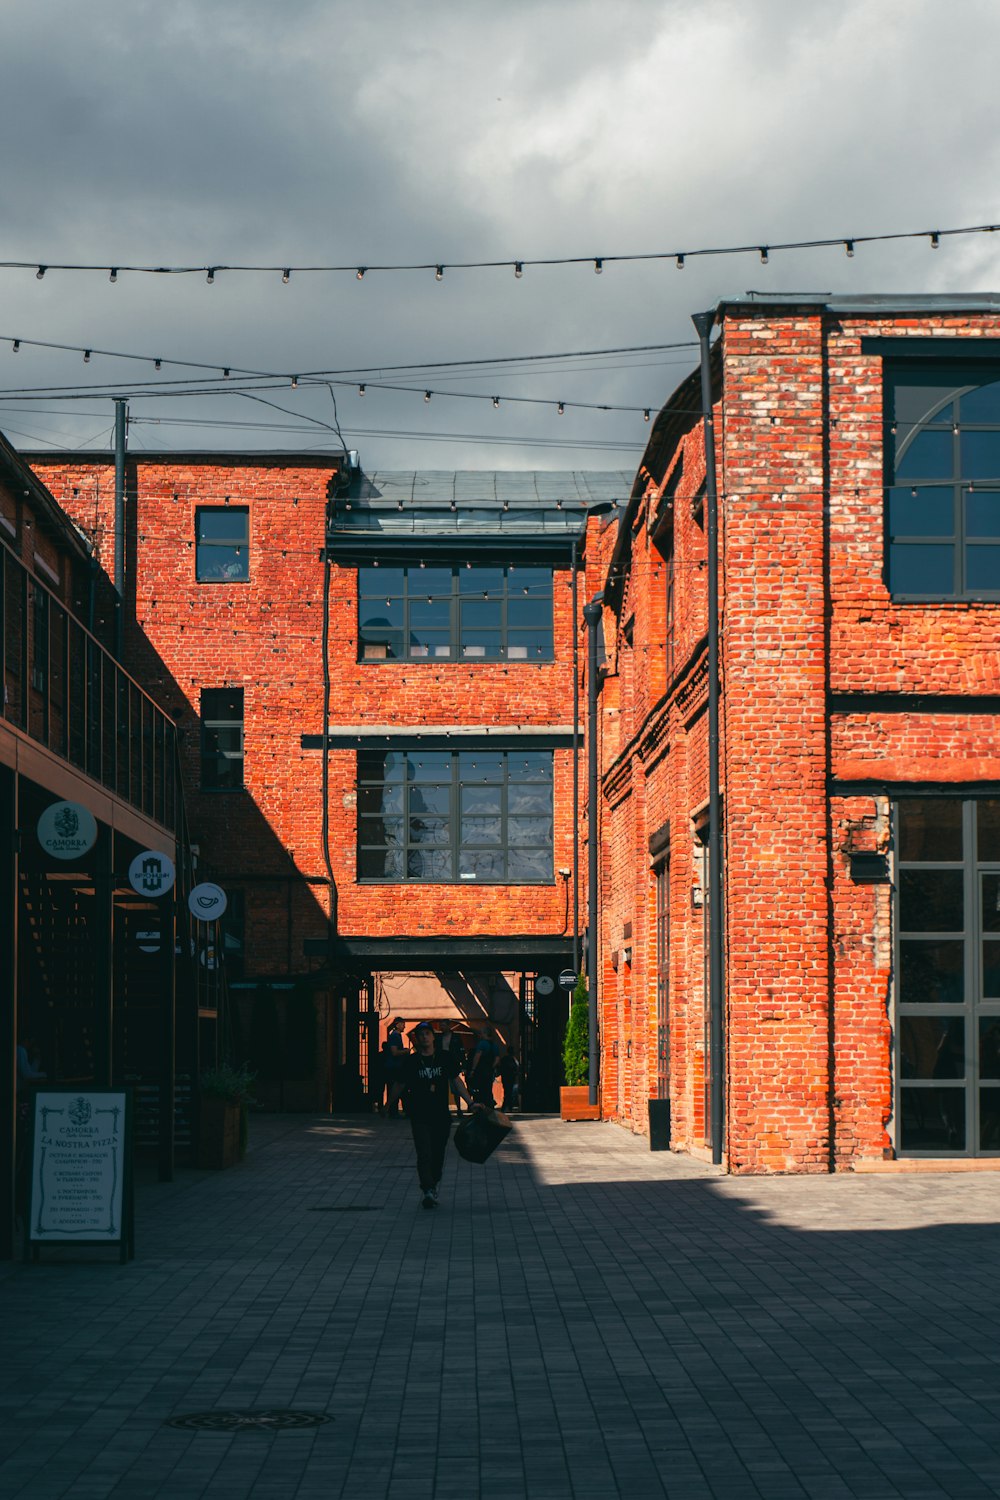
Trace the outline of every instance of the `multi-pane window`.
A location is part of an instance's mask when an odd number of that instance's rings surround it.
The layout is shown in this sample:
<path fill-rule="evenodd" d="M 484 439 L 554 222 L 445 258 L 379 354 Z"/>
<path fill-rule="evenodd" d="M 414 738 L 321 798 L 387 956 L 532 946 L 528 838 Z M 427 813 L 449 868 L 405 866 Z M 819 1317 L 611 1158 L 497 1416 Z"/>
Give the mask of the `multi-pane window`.
<path fill-rule="evenodd" d="M 358 751 L 358 878 L 363 881 L 534 883 L 553 880 L 553 754 L 551 750 L 514 751 L 474 750 L 451 751 L 419 748 Z"/>
<path fill-rule="evenodd" d="M 249 508 L 236 506 L 198 507 L 196 514 L 196 579 L 201 582 L 226 582 L 245 581 L 249 579 Z"/>
<path fill-rule="evenodd" d="M 1000 596 L 1000 367 L 912 362 L 886 368 L 888 584 L 893 595 L 936 598 Z"/>
<path fill-rule="evenodd" d="M 366 661 L 433 659 L 437 660 L 540 661 L 553 659 L 552 568 L 519 565 L 495 566 L 461 563 L 395 566 L 384 565 L 361 567 L 358 573 L 359 613 L 359 660 Z"/>
<path fill-rule="evenodd" d="M 902 798 L 896 809 L 897 865 L 897 1074 L 899 1109 L 897 1146 L 903 1153 L 1000 1154 L 1000 799 Z"/>
<path fill-rule="evenodd" d="M 244 784 L 244 689 L 222 689 L 203 689 L 201 695 L 202 735 L 201 758 L 201 784 L 204 789 L 219 790 L 230 790 L 242 788 Z"/>

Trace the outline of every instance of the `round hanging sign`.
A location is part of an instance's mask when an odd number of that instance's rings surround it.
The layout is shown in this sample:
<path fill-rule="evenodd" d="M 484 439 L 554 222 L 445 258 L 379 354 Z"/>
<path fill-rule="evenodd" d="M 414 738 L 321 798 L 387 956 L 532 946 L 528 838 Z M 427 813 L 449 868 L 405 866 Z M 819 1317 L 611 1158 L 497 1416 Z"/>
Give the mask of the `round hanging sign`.
<path fill-rule="evenodd" d="M 539 974 L 536 979 L 535 984 L 535 993 L 542 996 L 548 996 L 553 992 L 554 984 L 552 977 L 547 974 Z"/>
<path fill-rule="evenodd" d="M 160 948 L 160 933 L 155 930 L 143 930 L 135 932 L 135 939 L 142 952 L 149 954 L 158 953 Z"/>
<path fill-rule="evenodd" d="M 193 888 L 188 899 L 189 910 L 200 921 L 209 922 L 217 920 L 223 916 L 227 908 L 228 903 L 226 894 L 222 888 L 212 882 L 203 882 Z"/>
<path fill-rule="evenodd" d="M 176 873 L 174 864 L 168 855 L 154 850 L 145 850 L 134 858 L 130 865 L 128 875 L 130 885 L 138 894 L 159 897 L 167 894 L 173 888 Z"/>
<path fill-rule="evenodd" d="M 37 826 L 37 834 L 40 844 L 50 855 L 62 860 L 71 860 L 86 854 L 96 842 L 98 830 L 96 821 L 92 813 L 82 804 L 69 801 L 61 801 L 50 805 L 40 816 Z"/>

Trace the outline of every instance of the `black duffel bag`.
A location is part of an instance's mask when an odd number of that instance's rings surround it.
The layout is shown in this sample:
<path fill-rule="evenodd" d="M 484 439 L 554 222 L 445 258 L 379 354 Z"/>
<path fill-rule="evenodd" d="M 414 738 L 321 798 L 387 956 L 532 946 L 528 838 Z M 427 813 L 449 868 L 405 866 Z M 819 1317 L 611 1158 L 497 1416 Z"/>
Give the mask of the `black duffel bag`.
<path fill-rule="evenodd" d="M 495 1109 L 476 1109 L 466 1116 L 456 1129 L 454 1136 L 454 1144 L 460 1155 L 466 1160 L 478 1163 L 484 1163 L 505 1137 L 510 1133 L 512 1126 L 507 1116 Z"/>

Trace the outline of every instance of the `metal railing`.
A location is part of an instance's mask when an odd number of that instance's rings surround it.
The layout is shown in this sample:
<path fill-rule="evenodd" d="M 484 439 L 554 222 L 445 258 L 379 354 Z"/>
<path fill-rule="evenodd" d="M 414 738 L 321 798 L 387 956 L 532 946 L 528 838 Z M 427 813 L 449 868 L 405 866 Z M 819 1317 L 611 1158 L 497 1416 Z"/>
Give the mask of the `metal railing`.
<path fill-rule="evenodd" d="M 0 659 L 3 671 L 3 691 L 0 717 L 105 786 L 109 791 L 172 831 L 177 825 L 176 725 L 60 600 L 4 543 L 0 542 Z"/>

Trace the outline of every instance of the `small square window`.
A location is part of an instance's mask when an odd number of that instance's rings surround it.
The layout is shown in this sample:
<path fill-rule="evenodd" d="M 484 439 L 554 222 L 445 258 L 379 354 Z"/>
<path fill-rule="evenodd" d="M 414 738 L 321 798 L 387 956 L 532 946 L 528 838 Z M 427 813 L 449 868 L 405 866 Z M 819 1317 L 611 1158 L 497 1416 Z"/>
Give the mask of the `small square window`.
<path fill-rule="evenodd" d="M 226 506 L 222 507 L 198 508 L 196 515 L 196 577 L 198 582 L 236 582 L 249 580 L 249 508 Z"/>

